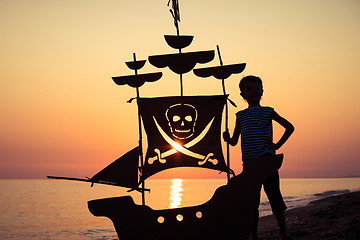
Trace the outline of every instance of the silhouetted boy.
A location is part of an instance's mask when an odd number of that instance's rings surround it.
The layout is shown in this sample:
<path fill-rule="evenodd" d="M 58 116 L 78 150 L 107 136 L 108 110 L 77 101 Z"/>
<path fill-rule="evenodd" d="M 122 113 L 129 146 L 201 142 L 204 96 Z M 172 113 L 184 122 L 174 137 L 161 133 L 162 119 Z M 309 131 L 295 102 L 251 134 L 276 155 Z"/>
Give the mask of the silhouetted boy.
<path fill-rule="evenodd" d="M 242 157 L 244 168 L 246 168 L 246 163 L 252 159 L 268 154 L 275 154 L 275 150 L 278 150 L 287 140 L 294 131 L 293 125 L 288 121 L 275 112 L 273 108 L 260 106 L 260 101 L 263 94 L 263 88 L 261 78 L 254 76 L 246 76 L 239 82 L 240 94 L 248 104 L 248 108 L 236 113 L 236 123 L 232 138 L 227 131 L 223 133 L 224 140 L 234 147 L 237 143 L 241 133 L 241 141 Z M 279 175 L 277 171 L 267 179 L 263 184 L 265 192 L 269 200 L 273 213 L 276 218 L 280 228 L 280 233 L 281 239 L 286 239 L 285 214 L 286 206 L 281 195 L 279 183 Z M 273 143 L 273 136 L 272 119 L 285 128 L 285 132 L 277 143 Z M 255 217 L 252 233 L 252 239 L 258 239 L 257 230 L 259 215 L 258 209 L 260 202 L 260 190 L 257 197 Z"/>

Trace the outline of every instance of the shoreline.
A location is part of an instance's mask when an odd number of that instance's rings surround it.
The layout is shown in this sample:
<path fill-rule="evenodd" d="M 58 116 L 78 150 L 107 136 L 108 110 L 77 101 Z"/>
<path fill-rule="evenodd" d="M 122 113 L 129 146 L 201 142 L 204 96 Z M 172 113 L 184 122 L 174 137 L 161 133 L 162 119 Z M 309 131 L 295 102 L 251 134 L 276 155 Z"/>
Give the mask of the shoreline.
<path fill-rule="evenodd" d="M 287 234 L 294 240 L 313 240 L 320 239 L 333 240 L 337 239 L 346 240 L 356 240 L 360 239 L 360 191 L 356 191 L 327 197 L 317 200 L 311 202 L 305 206 L 292 209 L 286 211 Z M 261 239 L 266 240 L 279 240 L 279 229 L 274 215 L 261 217 L 259 220 L 258 232 Z"/>

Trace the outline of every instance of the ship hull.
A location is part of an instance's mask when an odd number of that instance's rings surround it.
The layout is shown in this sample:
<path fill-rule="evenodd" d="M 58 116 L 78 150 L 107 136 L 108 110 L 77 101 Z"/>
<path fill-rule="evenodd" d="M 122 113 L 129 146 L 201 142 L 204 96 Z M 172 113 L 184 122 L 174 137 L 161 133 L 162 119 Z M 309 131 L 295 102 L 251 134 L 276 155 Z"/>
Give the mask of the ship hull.
<path fill-rule="evenodd" d="M 282 163 L 283 155 L 268 156 L 251 160 L 243 172 L 230 180 L 228 184 L 218 188 L 211 199 L 203 204 L 196 206 L 180 208 L 159 210 L 155 210 L 145 205 L 137 205 L 130 196 L 101 199 L 93 200 L 88 202 L 88 206 L 91 213 L 96 216 L 104 216 L 109 218 L 113 223 L 120 240 L 145 240 L 174 239 L 178 240 L 213 239 L 216 237 L 223 239 L 227 237 L 238 239 L 247 239 L 250 233 L 254 215 L 256 198 L 257 194 L 260 191 L 263 181 L 279 169 Z"/>

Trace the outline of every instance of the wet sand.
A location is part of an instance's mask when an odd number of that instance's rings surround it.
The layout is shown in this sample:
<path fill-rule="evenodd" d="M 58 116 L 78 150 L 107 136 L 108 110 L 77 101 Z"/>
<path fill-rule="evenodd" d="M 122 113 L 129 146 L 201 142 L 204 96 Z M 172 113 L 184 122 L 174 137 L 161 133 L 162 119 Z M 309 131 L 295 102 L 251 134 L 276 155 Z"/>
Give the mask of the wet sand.
<path fill-rule="evenodd" d="M 311 202 L 308 206 L 302 207 L 286 211 L 287 230 L 290 237 L 295 240 L 316 240 L 320 239 L 327 240 L 360 240 L 360 192 L 352 192 L 329 197 Z M 271 240 L 279 239 L 279 231 L 277 223 L 273 216 L 264 216 L 259 221 L 259 237 L 264 240 Z"/>

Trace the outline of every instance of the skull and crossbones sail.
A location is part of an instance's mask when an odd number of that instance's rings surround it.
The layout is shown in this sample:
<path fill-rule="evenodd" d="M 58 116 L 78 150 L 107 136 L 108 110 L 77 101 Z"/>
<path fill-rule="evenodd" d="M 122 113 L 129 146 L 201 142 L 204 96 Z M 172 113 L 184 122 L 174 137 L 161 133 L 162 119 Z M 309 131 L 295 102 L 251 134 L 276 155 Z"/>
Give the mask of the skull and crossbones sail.
<path fill-rule="evenodd" d="M 223 95 L 218 96 L 190 96 L 147 98 L 140 98 L 138 102 L 140 111 L 147 137 L 148 145 L 145 159 L 145 163 L 142 172 L 142 180 L 143 180 L 156 173 L 163 170 L 176 167 L 200 167 L 213 169 L 223 171 L 226 167 L 222 151 L 220 137 L 222 113 L 227 97 Z"/>

